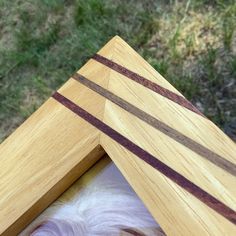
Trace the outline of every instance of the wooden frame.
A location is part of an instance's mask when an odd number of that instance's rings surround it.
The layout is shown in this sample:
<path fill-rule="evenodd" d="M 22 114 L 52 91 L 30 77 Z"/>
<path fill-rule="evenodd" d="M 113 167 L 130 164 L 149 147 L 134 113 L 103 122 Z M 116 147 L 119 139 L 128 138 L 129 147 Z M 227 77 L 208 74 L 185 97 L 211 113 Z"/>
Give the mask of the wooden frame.
<path fill-rule="evenodd" d="M 35 217 L 53 201 L 106 152 L 111 158 L 145 204 L 167 235 L 236 235 L 236 178 L 236 145 L 225 134 L 203 115 L 172 86 L 120 38 L 116 36 L 109 42 L 71 78 L 22 125 L 8 138 L 0 145 L 0 235 L 15 235 L 19 232 Z"/>

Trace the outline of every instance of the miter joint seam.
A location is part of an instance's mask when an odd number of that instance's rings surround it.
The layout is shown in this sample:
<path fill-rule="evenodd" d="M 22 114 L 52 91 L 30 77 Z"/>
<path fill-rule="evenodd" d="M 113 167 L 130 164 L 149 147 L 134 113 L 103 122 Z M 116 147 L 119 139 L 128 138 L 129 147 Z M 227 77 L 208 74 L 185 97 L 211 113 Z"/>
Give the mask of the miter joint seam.
<path fill-rule="evenodd" d="M 102 122 L 106 123 L 105 122 L 105 116 L 106 108 L 108 100 L 106 97 L 104 104 L 104 107 L 102 117 Z M 109 90 L 110 78 L 111 73 L 112 69 L 110 67 L 109 70 L 107 85 L 104 87 L 108 88 L 106 89 Z M 114 51 L 116 50 L 116 38 L 113 46 L 113 53 L 111 55 L 110 60 L 112 60 L 114 55 Z M 100 130 L 99 139 L 99 143 L 102 147 L 101 140 L 101 135 L 103 135 L 103 134 Z"/>

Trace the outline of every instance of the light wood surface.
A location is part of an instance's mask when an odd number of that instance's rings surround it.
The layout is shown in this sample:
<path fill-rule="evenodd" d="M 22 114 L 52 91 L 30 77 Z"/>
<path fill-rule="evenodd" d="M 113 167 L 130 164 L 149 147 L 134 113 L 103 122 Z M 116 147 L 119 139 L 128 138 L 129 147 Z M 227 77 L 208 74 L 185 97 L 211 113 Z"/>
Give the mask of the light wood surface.
<path fill-rule="evenodd" d="M 95 127 L 73 112 L 52 97 L 6 140 L 0 145 L 0 235 L 14 235 L 18 232 L 34 217 L 45 208 L 77 178 L 103 155 L 104 151 L 109 155 L 145 204 L 167 235 L 236 235 L 236 226 L 233 222 L 202 200 L 143 160 L 116 140 Z M 198 114 L 130 79 L 125 75 L 91 58 L 77 73 L 109 92 L 113 94 L 114 99 L 120 98 L 129 103 L 127 109 L 105 97 L 103 94 L 72 78 L 59 89 L 58 93 L 62 95 L 126 139 L 146 152 L 162 162 L 191 183 L 210 195 L 231 210 L 231 219 L 235 219 L 236 201 L 236 179 L 235 174 L 236 156 L 236 145 L 223 132 L 204 116 Z M 110 60 L 172 92 L 183 98 L 181 94 L 120 38 L 116 36 L 97 53 Z M 132 106 L 144 112 L 154 123 L 158 121 L 167 126 L 168 132 L 162 131 L 135 114 L 129 110 Z M 216 161 L 220 158 L 231 165 L 222 166 Z M 175 140 L 170 132 L 177 132 L 181 138 Z M 59 186 L 56 191 L 52 191 L 55 186 Z M 67 175 L 73 172 L 73 178 Z M 213 156 L 212 160 L 207 158 Z"/>
<path fill-rule="evenodd" d="M 16 235 L 28 223 L 52 202 L 82 174 L 101 157 L 105 153 L 99 144 L 99 132 L 93 127 L 78 117 L 51 98 L 4 142 L 0 145 L 0 235 Z M 102 114 L 100 109 L 98 102 L 96 108 L 98 116 Z M 86 101 L 83 97 L 81 100 Z"/>

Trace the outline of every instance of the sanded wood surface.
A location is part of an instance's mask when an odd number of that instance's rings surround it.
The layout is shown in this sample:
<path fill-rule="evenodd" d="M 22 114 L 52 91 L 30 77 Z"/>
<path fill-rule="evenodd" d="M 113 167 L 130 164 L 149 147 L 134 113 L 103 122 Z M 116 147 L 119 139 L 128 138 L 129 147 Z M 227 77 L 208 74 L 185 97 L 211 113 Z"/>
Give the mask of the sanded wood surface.
<path fill-rule="evenodd" d="M 150 211 L 167 235 L 236 235 L 236 145 L 224 133 L 202 114 L 142 58 L 119 37 L 115 37 L 95 55 L 33 115 L 12 135 L 0 146 L 0 234 L 5 232 L 5 235 L 15 234 L 37 214 L 71 184 L 72 180 L 65 176 L 77 167 L 73 180 L 78 177 L 106 151 Z M 61 180 L 65 180 L 55 195 L 52 190 Z M 34 207 L 42 200 L 41 208 Z M 85 166 L 81 164 L 84 160 L 88 160 Z M 28 212 L 28 218 L 23 216 Z"/>
<path fill-rule="evenodd" d="M 52 202 L 82 174 L 101 157 L 105 153 L 99 144 L 99 134 L 98 130 L 63 107 L 57 102 L 51 98 L 37 111 L 0 146 L 0 235 L 16 235 L 28 223 Z M 102 99 L 96 101 L 96 113 L 98 117 L 102 117 L 103 103 Z M 83 103 L 87 103 L 86 97 L 83 97 L 83 92 L 78 95 Z"/>

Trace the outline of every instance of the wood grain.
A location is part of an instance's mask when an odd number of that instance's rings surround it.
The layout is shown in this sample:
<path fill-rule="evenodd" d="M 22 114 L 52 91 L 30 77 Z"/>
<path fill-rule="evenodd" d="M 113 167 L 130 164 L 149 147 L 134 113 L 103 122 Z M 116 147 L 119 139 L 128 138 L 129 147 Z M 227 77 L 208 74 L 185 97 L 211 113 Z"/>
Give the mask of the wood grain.
<path fill-rule="evenodd" d="M 223 216 L 234 224 L 236 224 L 236 212 L 200 188 L 196 185 L 191 182 L 186 178 L 166 165 L 155 157 L 143 149 L 136 145 L 131 141 L 92 115 L 85 110 L 78 106 L 62 95 L 56 92 L 52 97 L 73 112 L 111 138 L 119 144 L 128 150 L 160 172 L 167 177 L 190 193 L 197 197 L 201 201 L 210 207 Z"/>
<path fill-rule="evenodd" d="M 114 70 L 132 80 L 155 92 L 163 96 L 180 105 L 200 115 L 205 116 L 195 107 L 186 99 L 182 96 L 175 93 L 149 80 L 130 70 L 125 67 L 122 66 L 117 63 L 110 60 L 98 54 L 95 54 L 92 58 L 97 61 Z"/>
<path fill-rule="evenodd" d="M 43 210 L 73 183 L 77 178 L 100 158 L 104 153 L 103 149 L 99 148 L 99 132 L 94 128 L 82 120 L 79 121 L 78 118 L 65 108 L 64 108 L 53 99 L 50 99 L 6 140 L 0 145 L 0 235 L 16 235 L 28 223 Z M 101 98 L 99 110 L 99 100 L 97 100 L 96 107 L 97 116 L 101 117 L 104 104 Z M 78 95 L 86 104 L 86 99 L 83 99 L 83 94 Z"/>
<path fill-rule="evenodd" d="M 106 89 L 82 76 L 78 74 L 71 76 L 79 82 L 108 99 L 125 110 L 131 113 L 168 136 L 192 150 L 221 168 L 233 175 L 236 176 L 236 165 L 233 163 L 225 159 L 221 156 L 205 147 L 197 142 L 186 136 L 182 134 L 178 131 L 170 127 L 164 123 L 140 109 Z"/>
<path fill-rule="evenodd" d="M 184 96 L 171 85 L 128 45 L 120 37 L 115 37 L 96 54 L 100 57 L 110 61 L 118 68 L 124 68 L 128 74 L 103 64 L 91 58 L 77 73 L 87 80 L 77 80 L 70 78 L 53 96 L 4 142 L 0 146 L 0 235 L 15 235 L 34 217 L 45 208 L 77 178 L 106 152 L 112 159 L 167 235 L 235 235 L 236 187 L 235 169 L 236 161 L 236 145 L 220 129 L 210 121 L 190 107 Z M 83 118 L 74 113 L 79 107 L 87 115 Z M 162 88 L 160 93 L 148 87 L 151 83 L 156 88 Z M 88 121 L 88 115 L 97 121 L 92 125 Z M 139 81 L 132 80 L 129 75 L 138 75 Z M 57 102 L 58 94 L 63 97 L 63 101 Z M 140 81 L 145 81 L 145 87 Z"/>

